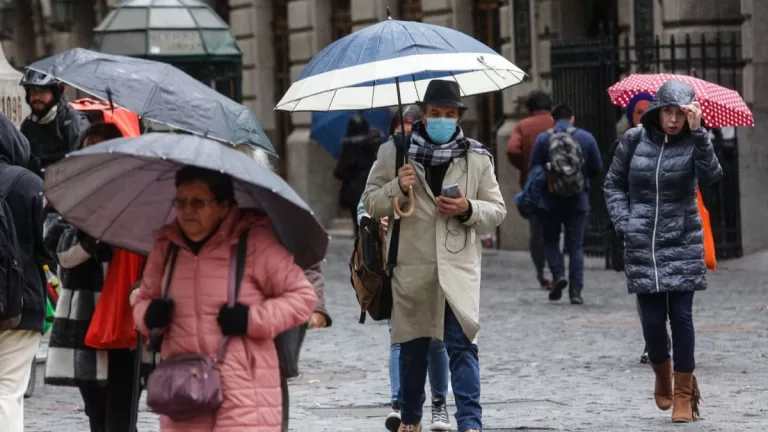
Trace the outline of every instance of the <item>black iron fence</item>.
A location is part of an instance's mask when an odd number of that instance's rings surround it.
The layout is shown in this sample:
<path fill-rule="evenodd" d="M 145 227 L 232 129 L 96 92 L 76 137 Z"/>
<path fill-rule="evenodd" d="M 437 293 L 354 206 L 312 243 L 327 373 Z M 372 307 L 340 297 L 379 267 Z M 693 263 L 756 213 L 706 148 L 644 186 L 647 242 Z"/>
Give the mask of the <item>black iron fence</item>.
<path fill-rule="evenodd" d="M 622 40 L 612 37 L 553 42 L 551 49 L 551 74 L 553 98 L 557 103 L 569 103 L 576 115 L 576 125 L 590 131 L 595 137 L 604 156 L 604 163 L 609 164 L 608 151 L 612 144 L 626 128 L 623 110 L 611 103 L 606 91 L 609 86 L 632 73 L 656 73 L 693 74 L 700 78 L 739 91 L 742 87 L 742 74 L 744 63 L 741 57 L 741 46 L 738 33 L 724 35 L 717 33 L 693 37 L 686 35 L 682 39 L 672 36 L 667 40 L 655 39 L 631 44 L 628 38 Z M 724 179 L 716 184 L 701 188 L 705 204 L 709 210 L 718 258 L 732 258 L 742 256 L 737 148 L 738 141 L 735 127 L 710 130 L 716 152 L 725 173 Z M 602 193 L 603 175 L 592 182 L 590 201 L 592 209 L 585 238 L 585 253 L 591 256 L 606 256 L 606 230 L 610 225 Z"/>

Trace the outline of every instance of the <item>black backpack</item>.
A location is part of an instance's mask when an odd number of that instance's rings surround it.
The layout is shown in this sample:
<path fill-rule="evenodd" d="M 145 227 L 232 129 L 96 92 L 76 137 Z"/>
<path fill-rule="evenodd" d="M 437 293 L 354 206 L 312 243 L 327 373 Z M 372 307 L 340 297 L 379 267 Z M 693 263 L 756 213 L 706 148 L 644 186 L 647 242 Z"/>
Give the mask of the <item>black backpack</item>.
<path fill-rule="evenodd" d="M 549 145 L 547 169 L 549 176 L 549 189 L 554 195 L 565 198 L 571 197 L 584 191 L 584 176 L 582 171 L 584 160 L 580 145 L 573 136 L 576 127 L 570 127 L 564 132 L 557 132 L 553 129 L 549 129 Z"/>
<path fill-rule="evenodd" d="M 6 199 L 8 195 L 25 171 L 22 167 L 7 166 L 0 176 L 0 330 L 15 329 L 20 324 L 23 304 L 24 281 L 20 248 L 17 239 L 12 213 Z"/>

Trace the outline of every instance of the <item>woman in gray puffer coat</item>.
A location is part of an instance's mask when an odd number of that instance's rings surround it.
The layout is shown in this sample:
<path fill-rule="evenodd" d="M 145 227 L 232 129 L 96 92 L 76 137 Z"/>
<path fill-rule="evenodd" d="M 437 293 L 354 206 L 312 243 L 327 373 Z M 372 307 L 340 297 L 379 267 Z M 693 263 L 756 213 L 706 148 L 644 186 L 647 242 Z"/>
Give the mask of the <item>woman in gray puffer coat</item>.
<path fill-rule="evenodd" d="M 692 321 L 692 302 L 694 292 L 706 289 L 706 268 L 704 260 L 703 231 L 696 200 L 696 187 L 718 181 L 723 174 L 707 131 L 701 127 L 701 109 L 691 85 L 670 79 L 660 88 L 641 120 L 642 126 L 628 130 L 622 137 L 604 184 L 604 194 L 608 211 L 618 235 L 625 243 L 625 270 L 630 294 L 637 294 L 643 318 L 643 332 L 656 379 L 654 395 L 657 406 L 664 411 L 673 408 L 672 422 L 690 422 L 698 417 L 699 390 L 694 375 L 694 329 Z M 674 374 L 667 347 L 666 317 L 671 323 L 674 366 Z"/>

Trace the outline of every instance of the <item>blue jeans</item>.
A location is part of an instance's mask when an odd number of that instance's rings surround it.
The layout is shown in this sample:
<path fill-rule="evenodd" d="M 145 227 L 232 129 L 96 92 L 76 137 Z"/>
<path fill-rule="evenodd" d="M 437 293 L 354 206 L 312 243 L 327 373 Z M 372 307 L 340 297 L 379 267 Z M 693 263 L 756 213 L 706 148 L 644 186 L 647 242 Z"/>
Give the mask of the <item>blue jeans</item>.
<path fill-rule="evenodd" d="M 453 392 L 457 407 L 456 419 L 459 432 L 469 429 L 482 429 L 482 409 L 480 403 L 480 384 L 478 347 L 467 338 L 450 306 L 446 304 L 444 327 L 444 343 L 448 353 L 450 374 Z M 428 357 L 431 345 L 431 338 L 417 338 L 401 344 L 400 359 L 400 385 L 401 391 L 399 396 L 402 424 L 417 424 L 421 422 L 425 397 L 424 389 L 428 366 Z"/>
<path fill-rule="evenodd" d="M 588 213 L 574 210 L 572 211 L 552 211 L 545 213 L 540 216 L 543 232 L 544 243 L 547 257 L 547 261 L 555 281 L 565 276 L 563 253 L 560 248 L 560 236 L 563 226 L 565 234 L 565 246 L 568 252 L 569 268 L 568 280 L 571 295 L 580 295 L 583 287 L 583 272 L 584 266 L 583 245 Z"/>
<path fill-rule="evenodd" d="M 692 318 L 692 303 L 695 292 L 679 292 L 644 294 L 637 295 L 641 311 L 643 332 L 650 362 L 657 365 L 666 362 L 669 358 L 668 336 L 666 323 L 668 316 L 672 333 L 672 347 L 674 368 L 675 372 L 690 373 L 695 369 L 694 353 L 695 349 L 695 336 Z"/>
<path fill-rule="evenodd" d="M 449 373 L 449 361 L 445 345 L 442 341 L 431 339 L 428 357 L 428 371 L 430 386 L 432 394 L 432 400 L 438 400 L 445 401 L 447 397 Z M 399 401 L 400 379 L 399 361 L 400 361 L 401 344 L 390 344 L 389 370 L 392 402 Z M 391 332 L 391 321 L 389 321 L 390 330 Z"/>

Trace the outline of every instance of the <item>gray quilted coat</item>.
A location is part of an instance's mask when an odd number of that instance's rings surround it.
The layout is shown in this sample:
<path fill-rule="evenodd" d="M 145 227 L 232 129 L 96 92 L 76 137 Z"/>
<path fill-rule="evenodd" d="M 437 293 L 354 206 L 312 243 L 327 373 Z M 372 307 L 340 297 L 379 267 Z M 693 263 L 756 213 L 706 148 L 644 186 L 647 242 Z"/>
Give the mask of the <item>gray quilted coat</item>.
<path fill-rule="evenodd" d="M 706 290 L 706 268 L 704 260 L 703 231 L 696 200 L 696 184 L 707 185 L 720 179 L 723 173 L 708 134 L 703 128 L 691 132 L 687 125 L 678 135 L 665 135 L 659 124 L 660 111 L 662 107 L 688 105 L 694 98 L 694 91 L 689 85 L 678 81 L 668 81 L 660 88 L 641 121 L 642 125 L 629 130 L 622 136 L 604 183 L 604 195 L 608 211 L 616 231 L 625 242 L 625 270 L 630 294 Z"/>

